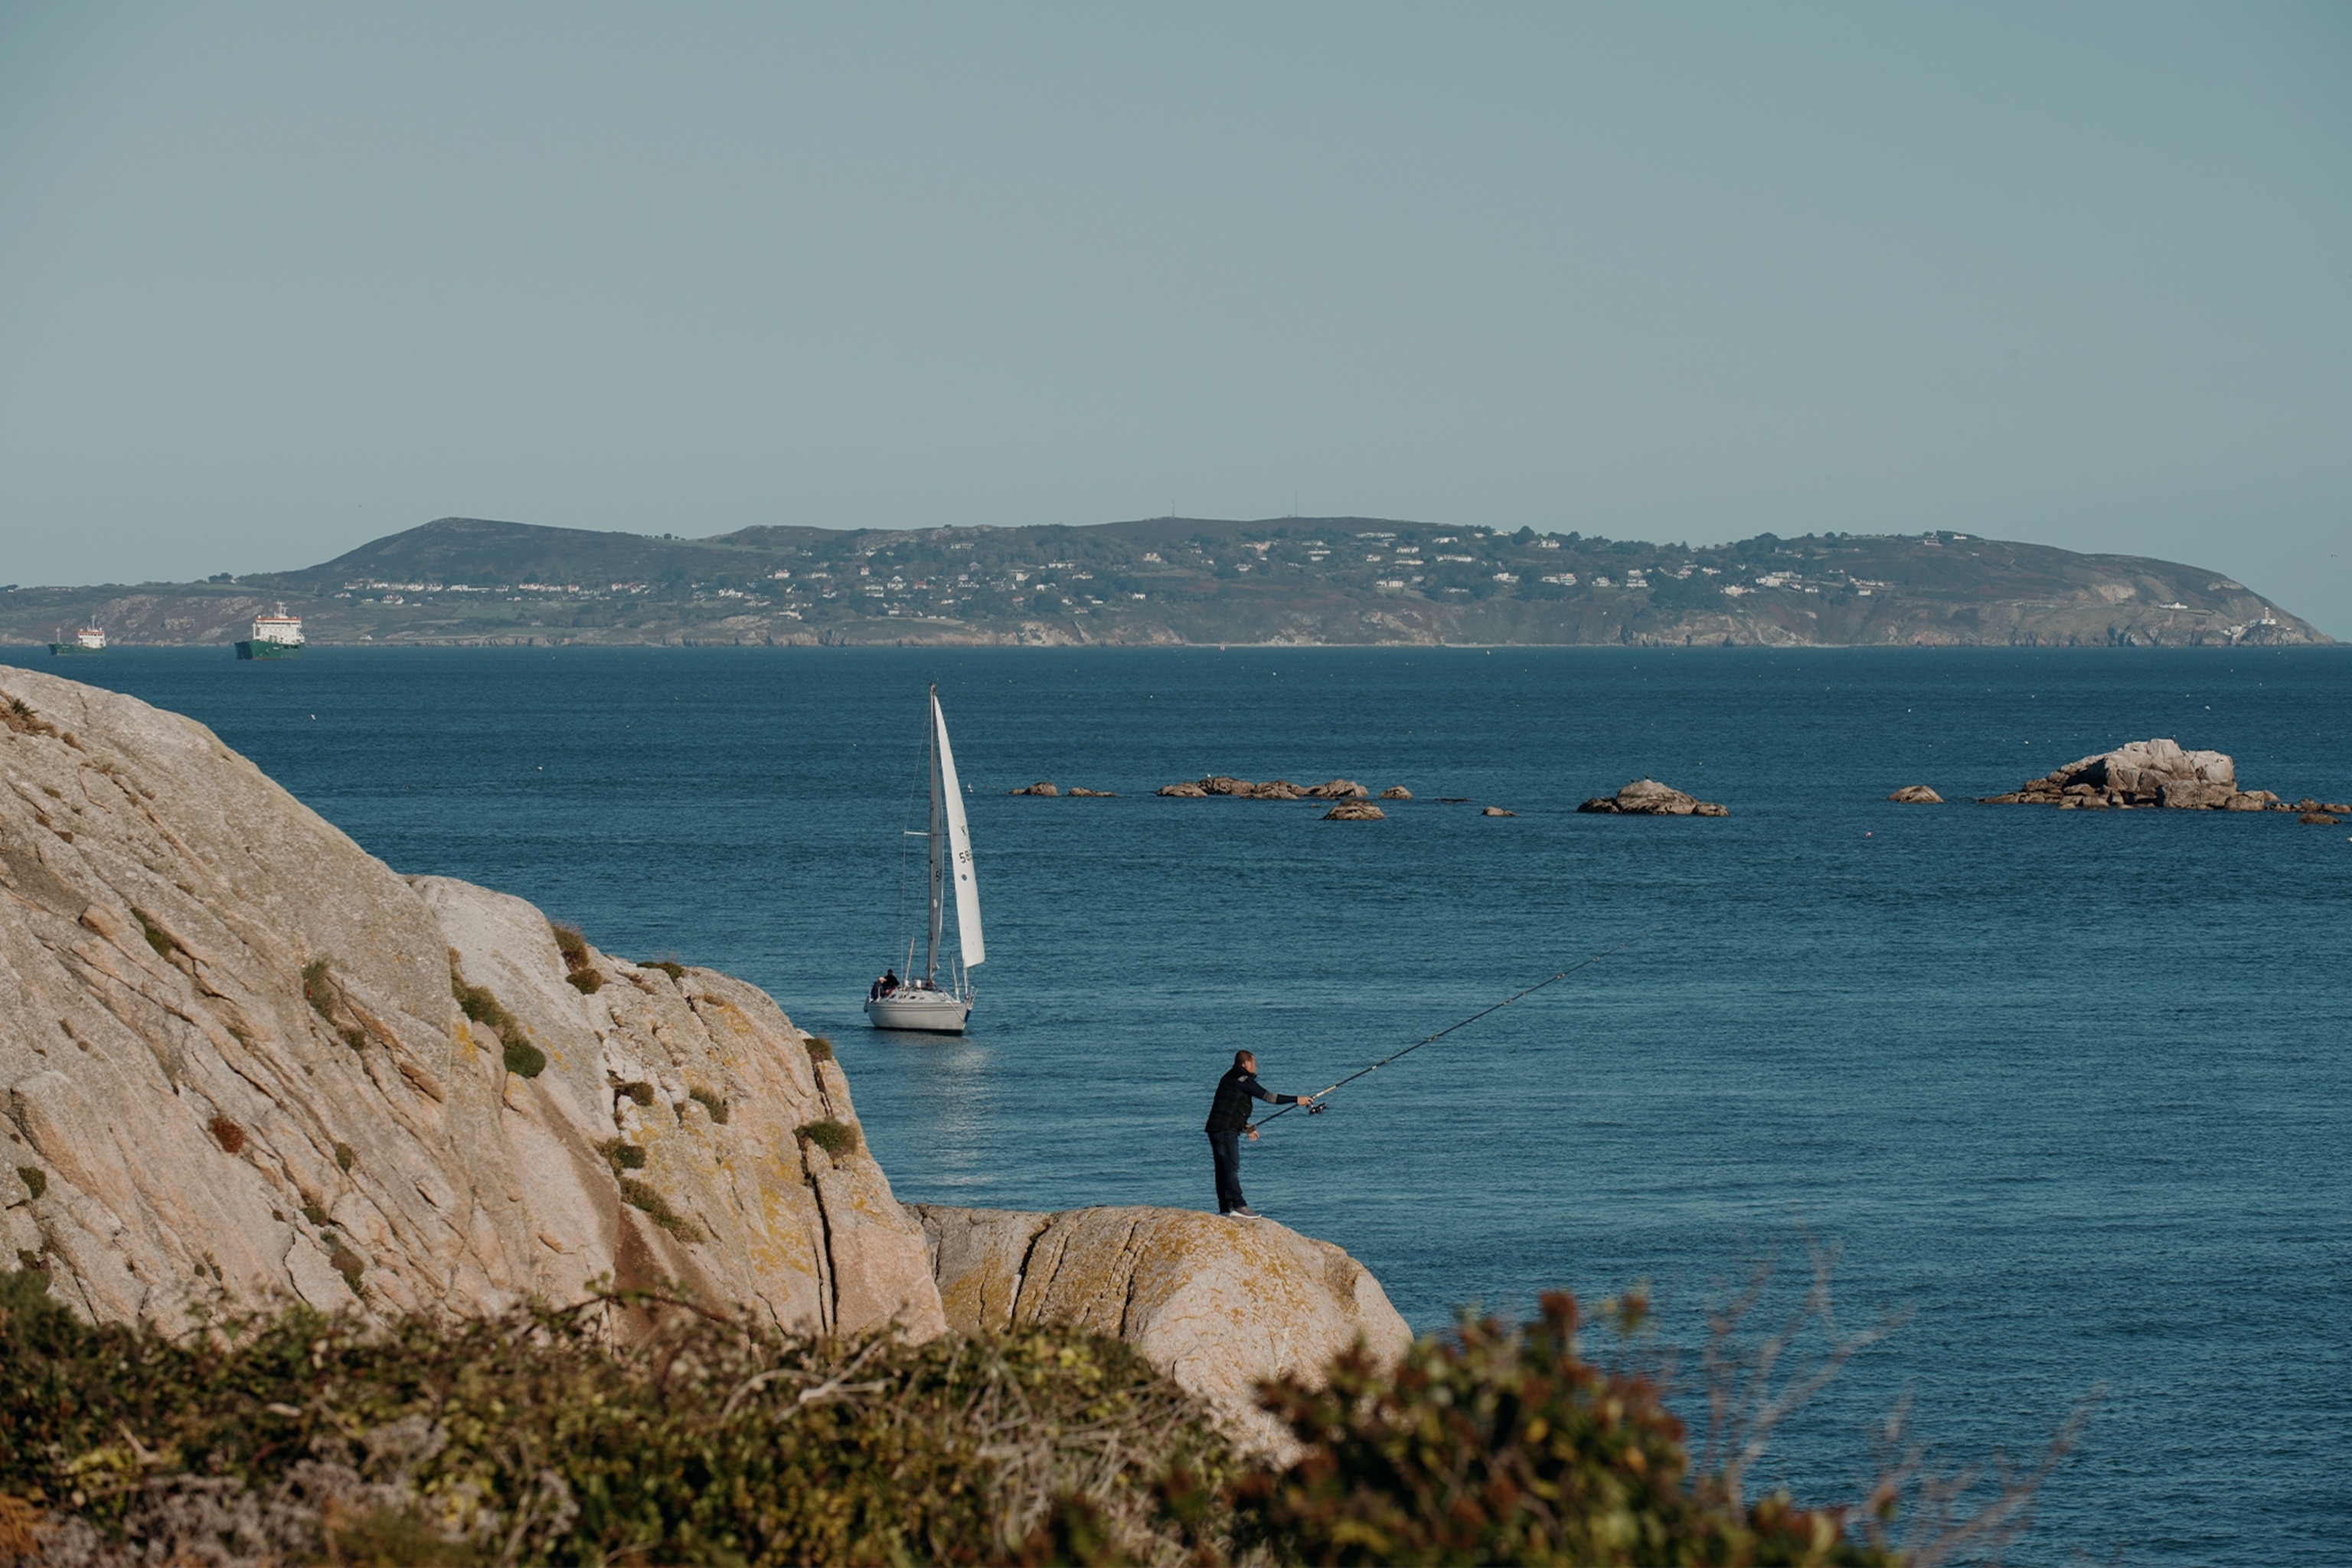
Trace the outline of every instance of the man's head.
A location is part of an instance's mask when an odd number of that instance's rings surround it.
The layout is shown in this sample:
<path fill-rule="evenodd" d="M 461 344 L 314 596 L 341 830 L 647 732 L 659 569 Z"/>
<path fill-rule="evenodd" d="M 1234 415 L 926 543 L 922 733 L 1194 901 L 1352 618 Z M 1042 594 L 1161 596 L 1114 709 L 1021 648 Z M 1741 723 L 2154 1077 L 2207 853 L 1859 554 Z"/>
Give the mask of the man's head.
<path fill-rule="evenodd" d="M 1255 1072 L 1256 1065 L 1254 1054 L 1245 1049 L 1236 1052 L 1234 1064 L 1235 1068 L 1246 1071 Z"/>

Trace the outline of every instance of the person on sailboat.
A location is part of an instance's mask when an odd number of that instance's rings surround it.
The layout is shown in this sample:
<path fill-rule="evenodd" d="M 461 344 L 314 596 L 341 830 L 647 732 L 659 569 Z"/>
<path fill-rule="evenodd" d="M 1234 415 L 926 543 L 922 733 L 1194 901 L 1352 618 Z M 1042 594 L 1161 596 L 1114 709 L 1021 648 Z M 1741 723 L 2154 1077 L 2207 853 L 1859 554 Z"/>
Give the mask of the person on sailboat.
<path fill-rule="evenodd" d="M 1218 1082 L 1205 1130 L 1212 1146 L 1220 1215 L 1245 1218 L 1261 1218 L 1245 1202 L 1239 1178 L 1239 1142 L 1244 1131 L 1253 1142 L 1259 1137 L 1255 1129 L 1248 1124 L 1252 1100 L 1273 1104 L 1310 1104 L 1314 1097 L 1275 1094 L 1257 1082 L 1255 1055 L 1246 1049 L 1236 1052 L 1233 1066 Z"/>
<path fill-rule="evenodd" d="M 891 996 L 898 989 L 899 982 L 895 973 L 895 968 L 887 968 L 884 975 L 877 980 L 870 990 L 869 1000 Z"/>

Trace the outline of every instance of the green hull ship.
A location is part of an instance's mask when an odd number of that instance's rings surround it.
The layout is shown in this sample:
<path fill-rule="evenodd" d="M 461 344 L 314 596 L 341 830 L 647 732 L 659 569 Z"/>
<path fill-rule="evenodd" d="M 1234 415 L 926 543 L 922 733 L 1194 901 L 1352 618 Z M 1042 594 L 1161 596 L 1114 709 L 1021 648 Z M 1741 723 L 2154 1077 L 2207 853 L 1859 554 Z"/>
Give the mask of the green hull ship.
<path fill-rule="evenodd" d="M 236 658 L 242 660 L 299 658 L 304 648 L 300 618 L 286 615 L 282 604 L 276 615 L 255 616 L 250 638 L 235 643 Z"/>
<path fill-rule="evenodd" d="M 90 656 L 105 652 L 107 639 L 102 628 L 85 625 L 78 628 L 73 639 L 69 641 L 61 637 L 48 645 L 52 656 Z"/>
<path fill-rule="evenodd" d="M 103 653 L 105 649 L 101 647 L 96 647 L 84 646 L 79 643 L 54 642 L 49 645 L 49 650 L 53 656 L 93 656 Z"/>

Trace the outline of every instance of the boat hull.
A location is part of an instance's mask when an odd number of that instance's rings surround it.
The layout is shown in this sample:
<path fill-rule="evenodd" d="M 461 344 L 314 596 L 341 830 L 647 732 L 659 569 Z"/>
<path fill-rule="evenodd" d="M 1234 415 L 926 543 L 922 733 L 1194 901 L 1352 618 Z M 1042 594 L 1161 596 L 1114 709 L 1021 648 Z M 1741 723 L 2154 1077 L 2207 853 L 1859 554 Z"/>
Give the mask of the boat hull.
<path fill-rule="evenodd" d="M 49 647 L 52 655 L 60 657 L 76 656 L 95 657 L 102 654 L 106 649 L 67 643 L 52 643 Z"/>
<path fill-rule="evenodd" d="M 900 991 L 888 997 L 871 999 L 866 1004 L 866 1013 L 873 1027 L 894 1030 L 953 1034 L 964 1034 L 971 1001 L 943 992 Z"/>
<path fill-rule="evenodd" d="M 235 646 L 236 658 L 242 660 L 288 658 L 300 657 L 303 647 L 302 644 L 287 644 L 247 639 L 238 641 Z"/>

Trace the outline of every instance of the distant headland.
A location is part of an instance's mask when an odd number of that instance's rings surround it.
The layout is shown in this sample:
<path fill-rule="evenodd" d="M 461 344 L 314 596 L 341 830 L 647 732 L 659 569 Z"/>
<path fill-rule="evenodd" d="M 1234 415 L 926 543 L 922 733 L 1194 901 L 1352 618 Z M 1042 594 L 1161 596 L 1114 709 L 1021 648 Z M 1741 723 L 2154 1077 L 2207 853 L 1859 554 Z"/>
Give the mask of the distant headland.
<path fill-rule="evenodd" d="M 281 602 L 304 619 L 313 645 L 1083 645 L 2185 646 L 2326 644 L 2332 640 L 2253 590 L 2206 568 L 2132 555 L 2092 554 L 1962 534 L 1759 536 L 1708 548 L 1363 518 L 1293 518 L 1244 521 L 1170 518 L 1081 526 L 846 531 L 762 526 L 697 540 L 447 517 L 389 536 L 310 568 L 182 584 L 0 589 L 0 641 L 45 643 L 66 623 L 98 625 L 114 645 L 226 645 L 254 616 Z"/>

